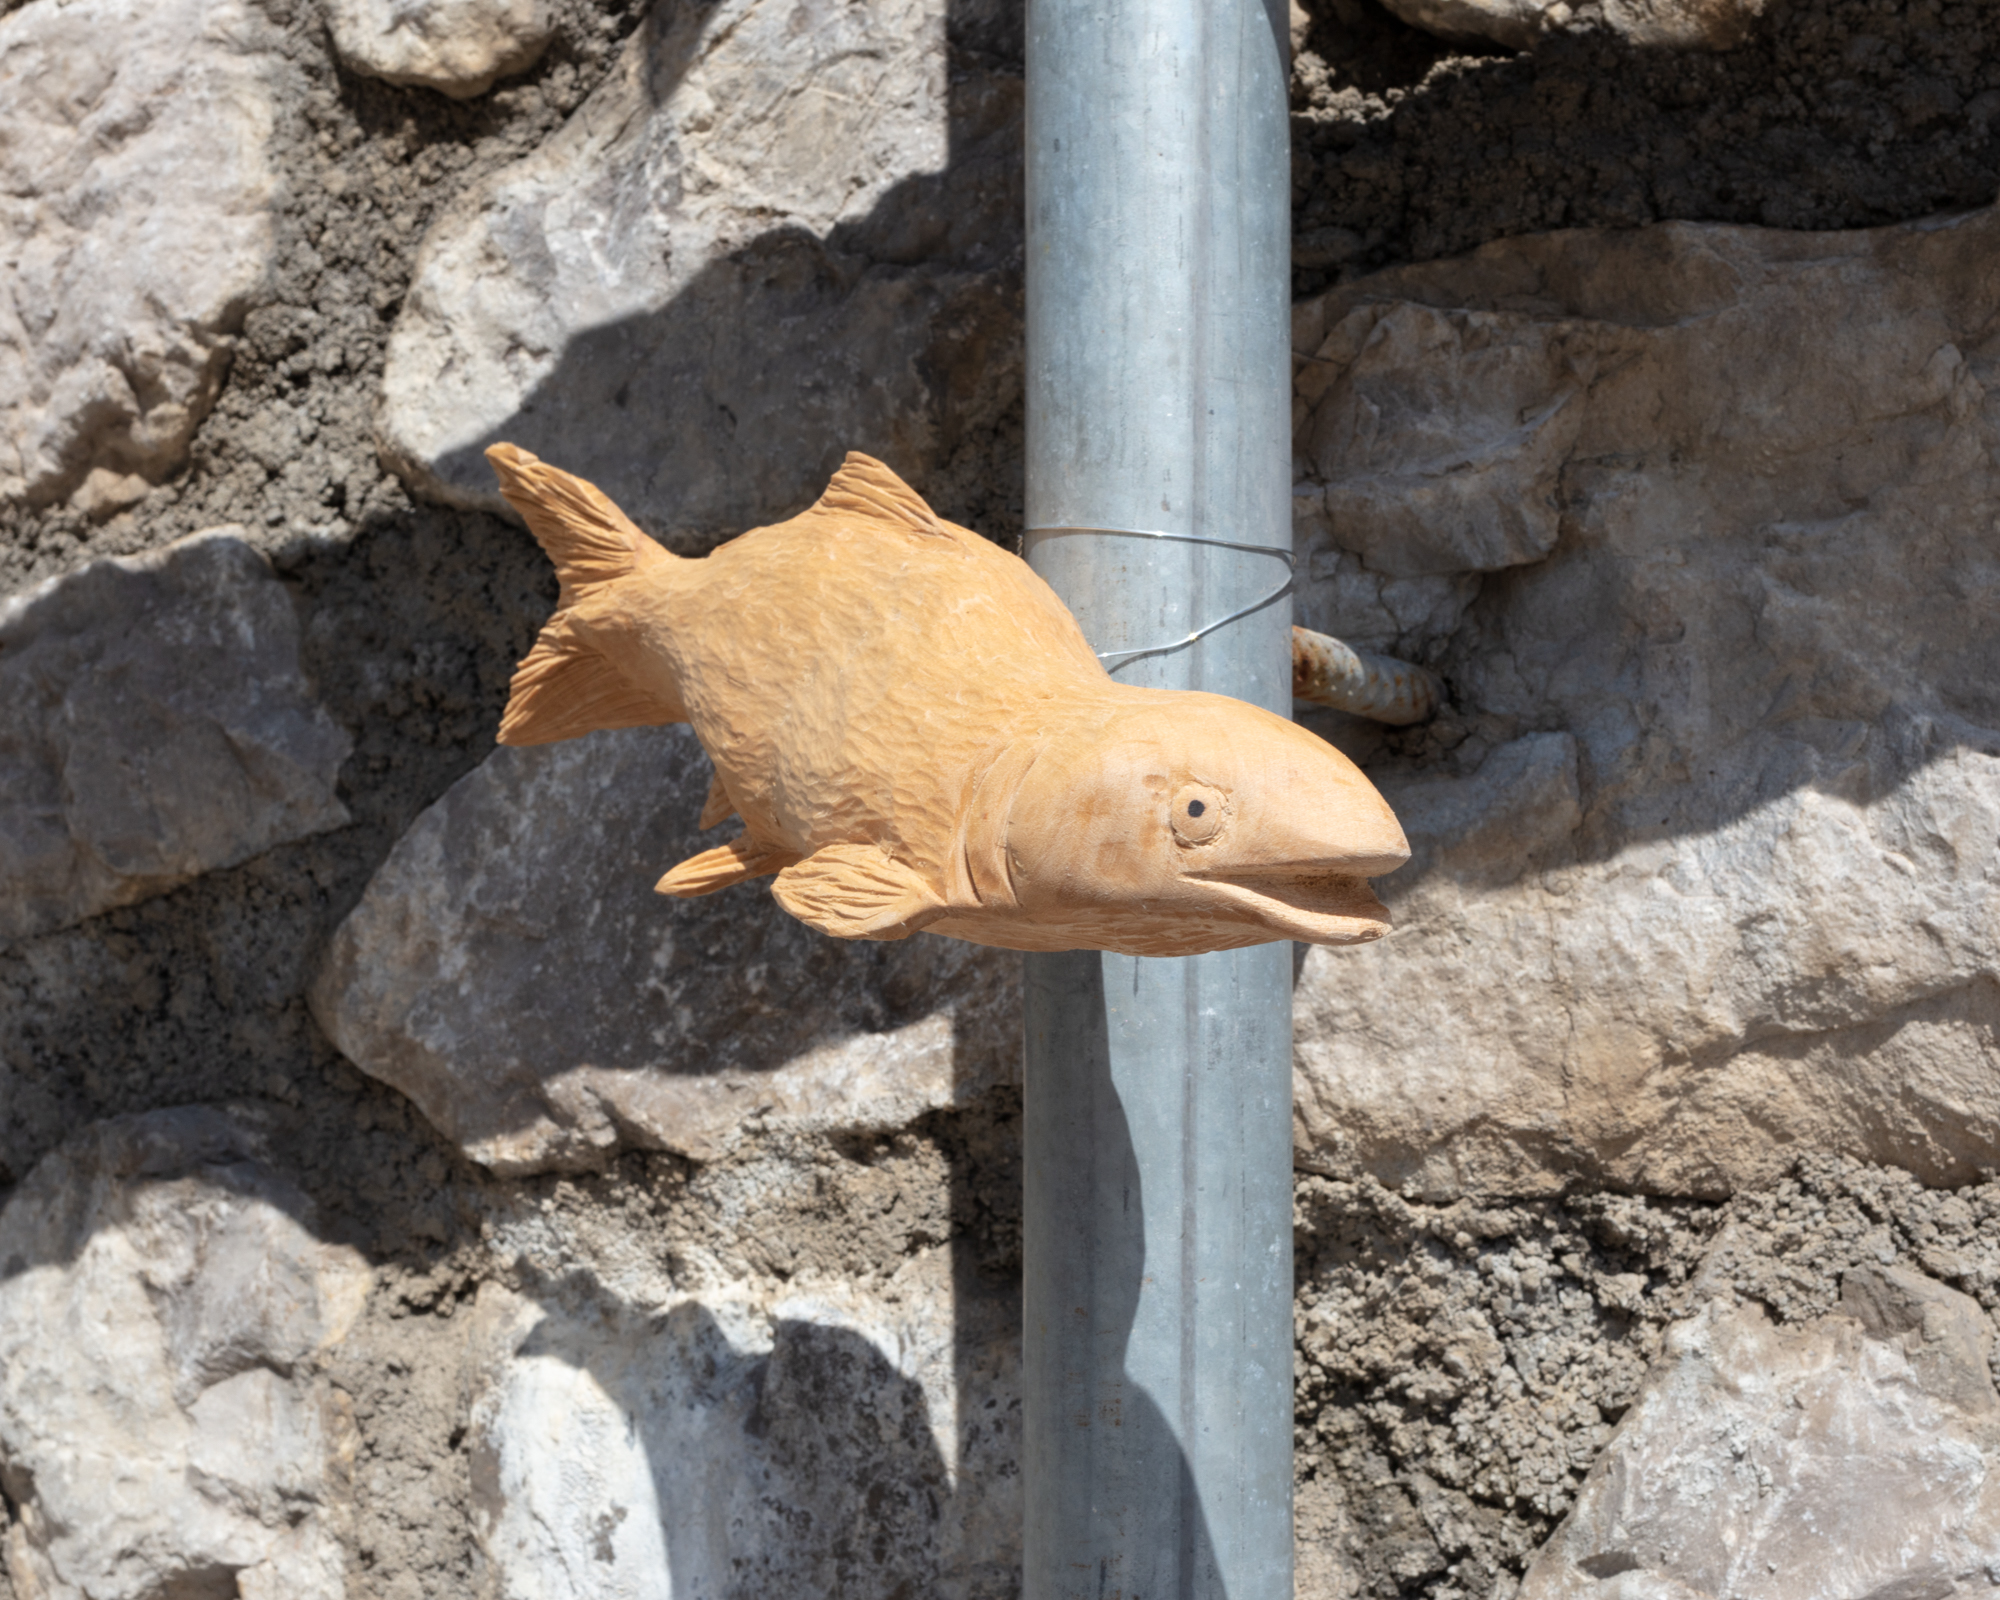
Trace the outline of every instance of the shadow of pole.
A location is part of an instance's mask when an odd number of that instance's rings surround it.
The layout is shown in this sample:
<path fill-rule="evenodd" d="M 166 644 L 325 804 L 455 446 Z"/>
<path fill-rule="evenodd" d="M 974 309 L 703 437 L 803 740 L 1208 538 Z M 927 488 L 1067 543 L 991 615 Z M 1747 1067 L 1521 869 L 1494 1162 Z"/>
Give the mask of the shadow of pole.
<path fill-rule="evenodd" d="M 808 1300 L 726 1320 L 697 1298 L 659 1310 L 633 1305 L 586 1269 L 554 1279 L 518 1262 L 527 1298 L 506 1314 L 514 1327 L 497 1329 L 474 1408 L 474 1501 L 487 1549 L 506 1584 L 586 1600 L 638 1593 L 735 1600 L 849 1596 L 856 1600 L 936 1594 L 954 1495 L 922 1383 L 901 1371 L 869 1333 Z"/>
<path fill-rule="evenodd" d="M 1046 1402 L 1028 1413 L 1022 1460 L 1031 1553 L 1048 1552 L 1053 1570 L 1026 1574 L 1031 1594 L 1224 1600 L 1225 1592 L 1197 1486 L 1173 1424 L 1130 1367 L 1134 1332 L 1148 1275 L 1146 1197 L 1130 1121 L 1114 1078 L 1104 970 L 1110 958 L 1072 953 L 1028 959 L 1041 970 L 1025 989 L 1029 1037 L 1068 1029 L 1062 1060 L 1072 1083 L 1025 1085 L 1024 1255 L 1040 1264 L 1024 1286 L 1023 1388 Z M 1172 1545 L 1149 1543 L 1142 1532 L 1167 1522 L 1158 1508 L 1174 1506 Z M 1178 1262 L 1158 1265 L 1157 1276 L 1172 1282 Z M 1058 1058 L 1030 1048 L 1030 1065 Z"/>

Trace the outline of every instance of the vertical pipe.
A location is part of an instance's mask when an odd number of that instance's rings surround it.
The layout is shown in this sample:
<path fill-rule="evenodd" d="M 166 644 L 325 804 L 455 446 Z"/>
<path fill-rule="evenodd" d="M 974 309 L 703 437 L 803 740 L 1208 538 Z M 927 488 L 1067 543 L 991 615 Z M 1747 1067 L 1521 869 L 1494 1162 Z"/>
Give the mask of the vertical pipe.
<path fill-rule="evenodd" d="M 1024 1595 L 1033 1600 L 1287 1600 L 1291 1593 L 1290 945 L 1171 960 L 1078 953 L 1026 958 Z M 1103 653 L 1163 645 L 1271 591 L 1281 563 L 1248 551 L 1069 530 L 1132 528 L 1289 549 L 1288 156 L 1285 12 L 1251 0 L 1028 0 L 1027 550 Z M 1226 693 L 1289 714 L 1289 607 L 1270 605 L 1179 650 L 1142 656 L 1115 669 L 1124 682 Z"/>

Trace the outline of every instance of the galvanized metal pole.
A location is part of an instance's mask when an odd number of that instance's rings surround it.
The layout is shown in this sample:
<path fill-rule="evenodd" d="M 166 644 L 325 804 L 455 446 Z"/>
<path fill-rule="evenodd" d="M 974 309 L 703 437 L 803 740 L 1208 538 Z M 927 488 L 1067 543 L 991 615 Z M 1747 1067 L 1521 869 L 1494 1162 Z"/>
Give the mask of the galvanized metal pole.
<path fill-rule="evenodd" d="M 1290 945 L 1173 960 L 1076 953 L 1028 957 L 1025 1147 L 1025 1596 L 1031 1600 L 1282 1600 L 1291 1595 Z M 1272 556 L 1147 533 L 1289 550 L 1288 155 L 1285 11 L 1248 0 L 1029 0 L 1027 552 L 1105 654 L 1168 644 L 1271 593 L 1286 573 Z M 1288 605 L 1262 607 L 1182 648 L 1140 656 L 1115 668 L 1123 681 L 1227 693 L 1287 714 L 1292 684 Z"/>

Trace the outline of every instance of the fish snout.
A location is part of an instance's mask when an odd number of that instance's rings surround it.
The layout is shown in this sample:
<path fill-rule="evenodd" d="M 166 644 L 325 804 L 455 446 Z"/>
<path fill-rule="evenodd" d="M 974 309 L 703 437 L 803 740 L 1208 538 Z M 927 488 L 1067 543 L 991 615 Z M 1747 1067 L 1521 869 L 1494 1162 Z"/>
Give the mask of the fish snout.
<path fill-rule="evenodd" d="M 1207 892 L 1282 935 L 1321 944 L 1353 944 L 1378 939 L 1389 931 L 1388 913 L 1366 880 L 1396 870 L 1410 858 L 1408 842 L 1390 807 L 1370 782 L 1342 759 L 1342 770 L 1313 772 L 1317 780 L 1279 786 L 1270 791 L 1275 802 L 1218 834 L 1214 852 L 1198 851 L 1182 865 L 1182 876 L 1208 885 Z"/>
<path fill-rule="evenodd" d="M 1224 880 L 1370 878 L 1392 872 L 1407 862 L 1411 851 L 1400 824 L 1378 790 L 1356 769 L 1330 791 L 1314 796 L 1309 788 L 1259 816 L 1230 840 L 1212 863 L 1191 864 L 1187 876 Z"/>

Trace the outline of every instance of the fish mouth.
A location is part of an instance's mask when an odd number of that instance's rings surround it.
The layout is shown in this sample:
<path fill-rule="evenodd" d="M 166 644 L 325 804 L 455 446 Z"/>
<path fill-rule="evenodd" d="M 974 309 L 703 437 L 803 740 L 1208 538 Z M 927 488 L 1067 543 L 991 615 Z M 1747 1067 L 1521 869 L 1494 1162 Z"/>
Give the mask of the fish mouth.
<path fill-rule="evenodd" d="M 1314 944 L 1345 945 L 1377 941 L 1391 929 L 1389 914 L 1364 876 L 1315 864 L 1191 873 L 1186 876 L 1202 882 L 1231 907 L 1282 935 Z"/>

